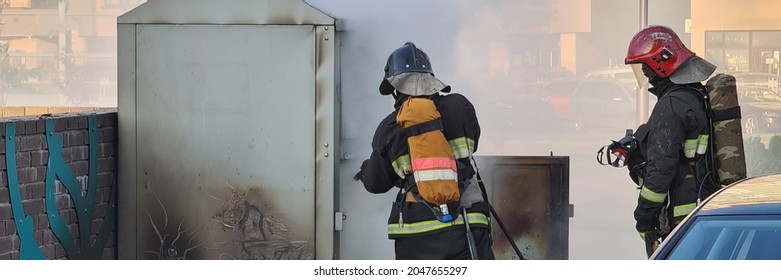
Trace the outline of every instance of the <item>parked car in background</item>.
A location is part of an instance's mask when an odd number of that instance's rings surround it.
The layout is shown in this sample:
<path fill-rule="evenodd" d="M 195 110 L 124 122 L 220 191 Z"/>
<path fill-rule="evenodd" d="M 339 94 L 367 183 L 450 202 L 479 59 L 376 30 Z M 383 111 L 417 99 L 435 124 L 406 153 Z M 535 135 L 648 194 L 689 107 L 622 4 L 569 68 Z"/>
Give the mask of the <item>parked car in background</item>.
<path fill-rule="evenodd" d="M 637 109 L 636 105 L 637 83 L 633 77 L 631 81 L 612 78 L 592 71 L 592 74 L 582 78 L 568 78 L 556 79 L 545 82 L 536 87 L 536 95 L 553 109 L 555 117 L 567 125 L 566 128 L 581 132 L 603 129 L 613 131 L 622 131 L 628 128 L 636 129 Z M 649 113 L 655 103 L 655 97 L 649 97 Z"/>
<path fill-rule="evenodd" d="M 588 131 L 598 129 L 604 129 L 616 131 L 622 131 L 627 128 L 636 128 L 637 110 L 635 100 L 636 92 L 635 88 L 630 87 L 618 80 L 606 78 L 592 78 L 581 80 L 573 91 L 571 99 L 571 119 L 575 129 L 578 131 Z"/>
<path fill-rule="evenodd" d="M 509 137 L 557 129 L 559 125 L 554 117 L 553 109 L 549 104 L 535 96 L 530 94 L 508 94 L 499 98 L 491 100 L 486 100 L 492 103 L 490 111 L 478 112 L 479 116 L 490 116 L 491 122 L 485 121 L 481 122 L 481 126 L 493 128 Z"/>
<path fill-rule="evenodd" d="M 776 133 L 781 132 L 781 124 L 779 124 L 779 117 L 781 117 L 781 97 L 774 91 L 763 86 L 738 86 L 739 100 L 741 111 L 742 131 L 744 135 L 754 135 L 760 133 Z"/>
<path fill-rule="evenodd" d="M 614 79 L 620 82 L 629 88 L 633 88 L 637 87 L 637 80 L 632 69 L 630 65 L 617 65 L 619 66 L 610 67 L 596 70 L 589 72 L 582 77 L 588 79 Z"/>
<path fill-rule="evenodd" d="M 654 260 L 781 260 L 781 174 L 774 174 L 745 179 L 734 183 L 716 192 L 698 206 L 672 231 L 650 258 Z"/>
<path fill-rule="evenodd" d="M 559 128 L 554 116 L 553 108 L 534 93 L 536 86 L 524 84 L 516 84 L 506 79 L 495 79 L 490 82 L 491 91 L 481 91 L 474 89 L 466 88 L 464 92 L 480 92 L 481 96 L 471 99 L 477 112 L 481 127 L 485 133 L 483 135 L 490 135 L 495 140 L 518 139 L 534 134 L 545 133 Z"/>
<path fill-rule="evenodd" d="M 553 109 L 556 118 L 563 120 L 569 120 L 571 116 L 571 109 L 572 95 L 574 90 L 581 81 L 581 79 L 575 78 L 559 78 L 543 82 L 536 88 L 536 95 L 543 101 L 549 104 Z"/>

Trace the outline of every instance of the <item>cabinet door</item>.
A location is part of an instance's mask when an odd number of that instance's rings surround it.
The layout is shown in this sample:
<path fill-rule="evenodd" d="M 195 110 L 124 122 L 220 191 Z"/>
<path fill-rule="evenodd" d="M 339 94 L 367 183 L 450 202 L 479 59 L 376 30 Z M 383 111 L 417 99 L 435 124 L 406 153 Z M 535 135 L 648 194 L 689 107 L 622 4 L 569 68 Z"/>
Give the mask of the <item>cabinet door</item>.
<path fill-rule="evenodd" d="M 314 259 L 315 214 L 315 29 L 311 26 L 226 25 L 169 25 L 139 24 L 136 28 L 136 133 L 137 255 L 139 259 Z"/>

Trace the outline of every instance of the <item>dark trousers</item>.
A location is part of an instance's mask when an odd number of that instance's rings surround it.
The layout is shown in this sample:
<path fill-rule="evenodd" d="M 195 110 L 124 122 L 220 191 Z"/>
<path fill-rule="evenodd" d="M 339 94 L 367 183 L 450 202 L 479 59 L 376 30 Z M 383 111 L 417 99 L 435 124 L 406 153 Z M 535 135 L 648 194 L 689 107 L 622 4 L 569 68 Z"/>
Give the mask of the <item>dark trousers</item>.
<path fill-rule="evenodd" d="M 467 241 L 466 230 L 464 226 L 459 226 L 443 232 L 414 237 L 400 238 L 395 239 L 395 252 L 397 260 L 469 260 L 471 257 Z M 495 257 L 491 247 L 491 242 L 488 228 L 480 227 L 472 227 L 471 230 L 474 236 L 478 260 L 494 260 Z"/>

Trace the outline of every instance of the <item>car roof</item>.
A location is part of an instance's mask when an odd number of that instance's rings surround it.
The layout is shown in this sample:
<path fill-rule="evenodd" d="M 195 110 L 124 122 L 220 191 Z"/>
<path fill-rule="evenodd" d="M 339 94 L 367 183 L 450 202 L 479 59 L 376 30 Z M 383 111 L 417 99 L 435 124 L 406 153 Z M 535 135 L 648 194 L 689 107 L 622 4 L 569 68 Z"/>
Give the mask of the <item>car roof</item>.
<path fill-rule="evenodd" d="M 694 215 L 700 216 L 707 215 L 746 215 L 769 214 L 781 214 L 781 174 L 770 174 L 744 179 L 728 186 L 711 196 Z"/>
<path fill-rule="evenodd" d="M 589 72 L 584 76 L 588 76 L 601 75 L 613 73 L 633 73 L 633 71 L 630 65 L 618 65 L 616 66 L 598 69 Z"/>
<path fill-rule="evenodd" d="M 577 85 L 574 92 L 576 92 L 582 88 L 582 87 L 586 87 L 603 86 L 607 84 L 613 84 L 620 87 L 626 93 L 628 93 L 629 98 L 634 98 L 634 92 L 631 86 L 621 80 L 612 78 L 594 77 L 596 78 L 592 78 L 582 79 Z"/>
<path fill-rule="evenodd" d="M 769 73 L 761 72 L 736 72 L 731 74 L 734 76 L 763 76 L 774 77 L 778 77 L 778 75 Z"/>
<path fill-rule="evenodd" d="M 779 93 L 772 89 L 765 86 L 749 85 L 745 85 L 747 86 L 741 86 L 737 88 L 739 92 L 746 93 L 744 92 L 753 91 L 758 91 L 769 92 L 773 94 L 778 95 L 778 94 Z"/>

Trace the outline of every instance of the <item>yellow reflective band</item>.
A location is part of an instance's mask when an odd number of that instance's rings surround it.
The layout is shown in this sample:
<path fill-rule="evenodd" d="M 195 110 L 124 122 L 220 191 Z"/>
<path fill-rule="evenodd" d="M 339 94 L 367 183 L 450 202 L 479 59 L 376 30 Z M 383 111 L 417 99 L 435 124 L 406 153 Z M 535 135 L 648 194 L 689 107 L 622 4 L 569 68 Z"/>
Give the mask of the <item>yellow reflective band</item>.
<path fill-rule="evenodd" d="M 699 139 L 687 139 L 684 144 L 683 151 L 684 149 L 684 154 L 686 158 L 694 158 L 695 154 L 696 154 L 697 148 L 699 141 Z"/>
<path fill-rule="evenodd" d="M 691 203 L 687 204 L 681 205 L 674 207 L 673 212 L 674 217 L 676 218 L 680 217 L 685 216 L 692 212 L 697 205 L 695 204 L 697 203 Z"/>
<path fill-rule="evenodd" d="M 699 136 L 698 140 L 698 144 L 696 153 L 699 155 L 704 155 L 708 146 L 709 136 L 710 135 L 704 134 L 703 134 Z"/>
<path fill-rule="evenodd" d="M 654 192 L 649 189 L 645 186 L 641 187 L 640 196 L 641 197 L 651 202 L 658 203 L 662 203 L 666 199 L 667 195 L 666 193 L 662 193 L 662 194 Z"/>
<path fill-rule="evenodd" d="M 468 158 L 471 157 L 474 152 L 474 140 L 466 137 L 461 137 L 449 141 L 450 147 L 453 152 L 456 159 Z"/>
<path fill-rule="evenodd" d="M 412 169 L 411 162 L 409 154 L 406 154 L 399 157 L 393 161 L 391 163 L 393 168 L 397 175 L 401 177 L 401 178 L 405 178 L 407 174 L 409 174 L 410 173 Z"/>
<path fill-rule="evenodd" d="M 398 223 L 388 224 L 388 235 L 401 235 L 418 234 L 437 230 L 453 226 L 464 225 L 463 215 L 459 215 L 457 219 L 451 222 L 442 223 L 437 220 L 433 220 L 410 223 L 404 223 L 403 227 L 400 227 Z M 468 213 L 468 217 L 470 225 L 473 224 L 489 225 L 489 221 L 488 216 L 482 213 Z"/>
<path fill-rule="evenodd" d="M 457 173 L 450 169 L 440 169 L 438 170 L 423 170 L 414 172 L 415 181 L 418 182 L 438 180 L 450 180 L 457 181 Z"/>

